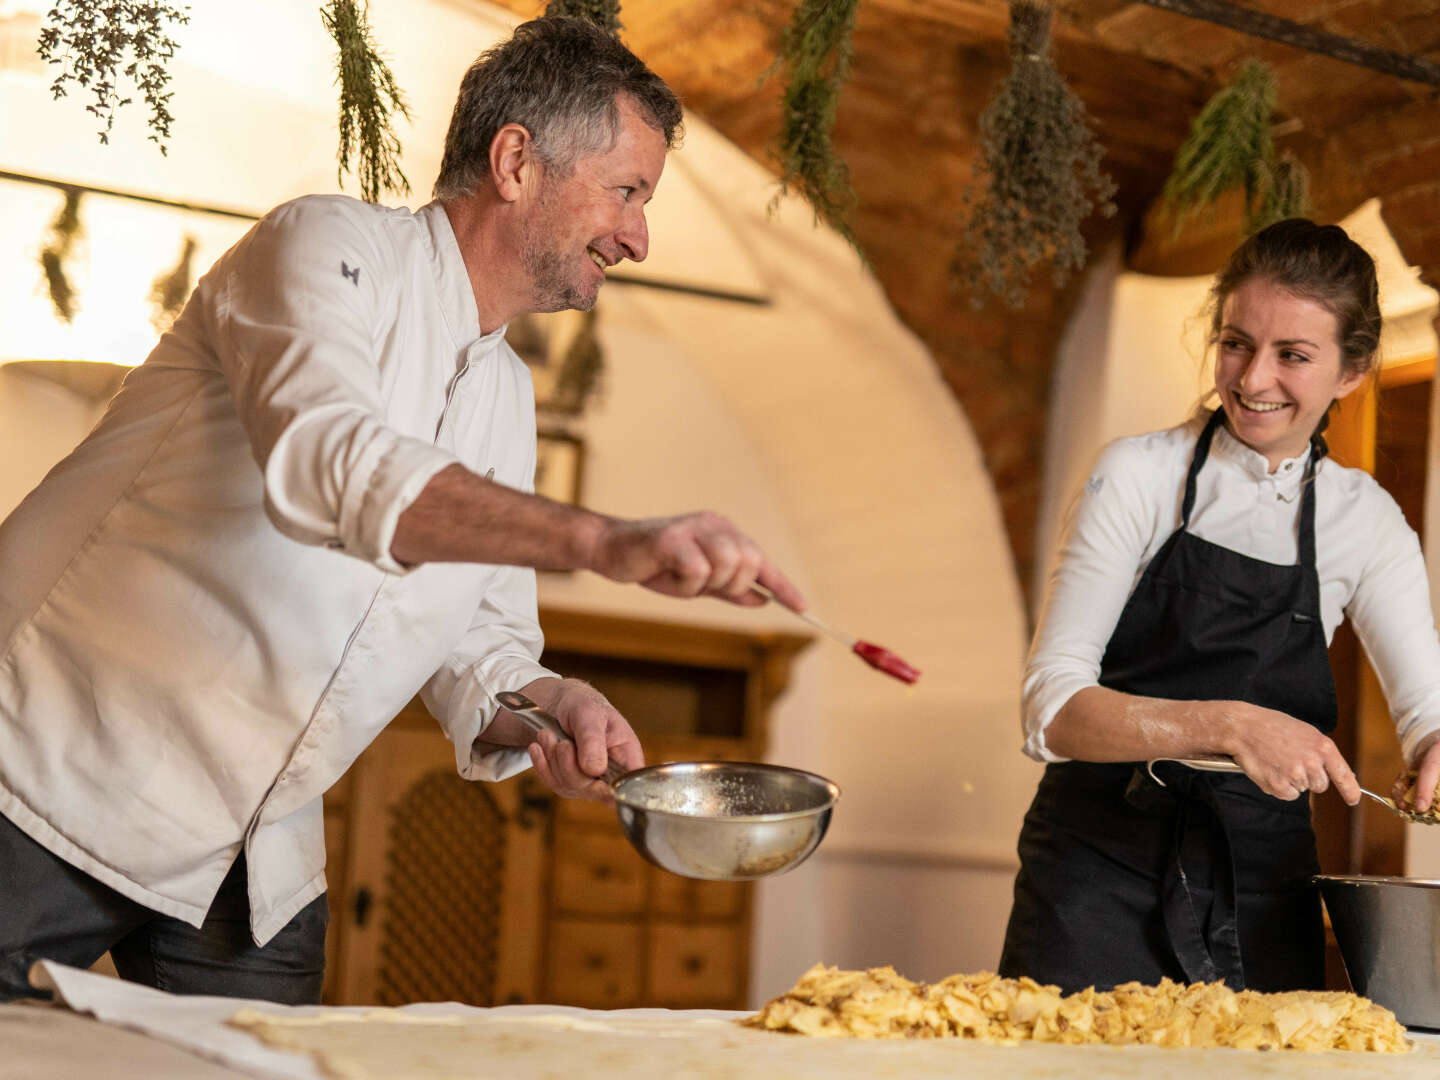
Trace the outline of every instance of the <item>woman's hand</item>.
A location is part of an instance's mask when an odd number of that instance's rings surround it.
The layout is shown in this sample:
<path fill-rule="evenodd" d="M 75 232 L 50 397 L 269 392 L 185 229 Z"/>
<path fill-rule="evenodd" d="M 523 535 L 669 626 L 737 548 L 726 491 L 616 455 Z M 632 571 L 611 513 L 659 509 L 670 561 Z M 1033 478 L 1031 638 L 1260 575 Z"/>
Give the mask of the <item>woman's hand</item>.
<path fill-rule="evenodd" d="M 1221 712 L 1221 727 L 1225 733 L 1223 747 L 1263 791 L 1279 799 L 1294 800 L 1307 791 L 1324 792 L 1333 783 L 1346 804 L 1356 805 L 1360 799 L 1359 783 L 1334 742 L 1311 725 L 1282 712 L 1242 702 L 1215 702 Z M 1440 773 L 1440 757 L 1436 757 L 1435 768 Z"/>
<path fill-rule="evenodd" d="M 1425 737 L 1417 746 L 1411 771 L 1404 772 L 1396 779 L 1391 793 L 1396 805 L 1417 813 L 1426 813 L 1434 806 L 1436 788 L 1440 781 L 1440 730 Z M 1414 806 L 1407 806 L 1405 797 L 1409 789 L 1412 776 L 1414 780 Z"/>

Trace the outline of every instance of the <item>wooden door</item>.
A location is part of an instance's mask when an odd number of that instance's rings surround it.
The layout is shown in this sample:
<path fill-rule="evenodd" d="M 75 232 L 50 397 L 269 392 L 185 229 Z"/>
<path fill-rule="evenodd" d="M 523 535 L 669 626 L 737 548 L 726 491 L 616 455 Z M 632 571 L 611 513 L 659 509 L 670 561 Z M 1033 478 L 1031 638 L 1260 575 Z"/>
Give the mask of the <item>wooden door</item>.
<path fill-rule="evenodd" d="M 347 851 L 344 900 L 332 912 L 332 928 L 338 935 L 333 999 L 349 1004 L 397 1005 L 415 1001 L 455 1001 L 482 1006 L 535 1001 L 539 978 L 548 800 L 534 798 L 535 779 L 528 773 L 498 784 L 467 782 L 457 775 L 451 746 L 431 723 L 427 728 L 393 724 L 357 762 L 345 806 Z"/>

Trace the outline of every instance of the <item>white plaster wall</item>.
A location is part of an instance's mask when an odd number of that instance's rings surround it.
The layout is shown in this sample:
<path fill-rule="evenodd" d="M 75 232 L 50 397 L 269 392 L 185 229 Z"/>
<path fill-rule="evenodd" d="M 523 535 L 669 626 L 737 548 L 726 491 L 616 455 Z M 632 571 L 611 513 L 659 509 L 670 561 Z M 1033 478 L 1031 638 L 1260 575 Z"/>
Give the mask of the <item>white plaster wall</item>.
<path fill-rule="evenodd" d="M 776 708 L 771 758 L 822 771 L 845 790 L 830 837 L 806 867 L 760 884 L 752 985 L 755 1000 L 778 993 L 816 960 L 851 966 L 886 962 L 919 978 L 994 966 L 1009 902 L 1014 842 L 1038 769 L 1019 753 L 1018 686 L 1025 631 L 1020 596 L 996 501 L 972 432 L 920 343 L 899 325 L 878 287 L 838 238 L 813 228 L 807 207 L 791 203 L 774 219 L 764 212 L 774 186 L 767 173 L 693 117 L 684 149 L 672 155 L 651 212 L 652 252 L 643 273 L 771 298 L 763 308 L 610 284 L 602 294 L 600 332 L 607 359 L 605 392 L 576 429 L 586 442 L 585 501 L 601 510 L 634 516 L 710 507 L 731 515 L 763 542 L 831 624 L 891 647 L 926 671 L 913 691 L 874 672 L 836 643 L 818 640 L 797 662 L 791 688 Z M 229 4 L 195 4 L 175 79 L 176 128 L 168 160 L 145 143 L 135 109 L 121 117 L 109 148 L 96 147 L 90 120 L 74 102 L 51 103 L 33 72 L 0 71 L 0 167 L 256 211 L 306 191 L 335 190 L 332 74 L 314 5 L 256 0 L 239 20 Z M 402 130 L 415 206 L 425 201 L 455 89 L 466 64 L 515 20 L 477 5 L 372 0 L 376 30 L 410 99 L 415 122 Z M 808 629 L 783 612 L 736 609 L 711 600 L 684 604 L 582 575 L 545 575 L 541 587 L 546 604 L 743 628 Z M 60 397 L 6 396 L 0 384 L 0 428 L 26 443 L 25 468 L 0 458 L 0 472 L 12 489 L 26 487 L 90 425 L 86 407 Z M 235 59 L 258 51 L 272 57 L 264 73 Z M 25 423 L 49 431 L 33 441 L 16 422 L 22 408 Z M 102 275 L 88 283 L 94 296 L 107 289 Z"/>

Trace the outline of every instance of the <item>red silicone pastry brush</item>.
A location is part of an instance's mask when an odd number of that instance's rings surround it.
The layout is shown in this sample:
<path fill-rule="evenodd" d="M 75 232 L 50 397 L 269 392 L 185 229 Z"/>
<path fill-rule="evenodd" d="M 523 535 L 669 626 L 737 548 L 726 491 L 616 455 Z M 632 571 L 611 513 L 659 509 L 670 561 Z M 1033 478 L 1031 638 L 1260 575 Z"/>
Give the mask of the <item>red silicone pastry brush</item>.
<path fill-rule="evenodd" d="M 873 668 L 909 684 L 916 683 L 922 672 L 885 647 L 844 634 L 808 612 L 797 612 L 787 608 L 800 618 L 841 642 Z M 757 582 L 751 587 L 754 591 L 771 601 L 778 602 L 772 591 Z"/>

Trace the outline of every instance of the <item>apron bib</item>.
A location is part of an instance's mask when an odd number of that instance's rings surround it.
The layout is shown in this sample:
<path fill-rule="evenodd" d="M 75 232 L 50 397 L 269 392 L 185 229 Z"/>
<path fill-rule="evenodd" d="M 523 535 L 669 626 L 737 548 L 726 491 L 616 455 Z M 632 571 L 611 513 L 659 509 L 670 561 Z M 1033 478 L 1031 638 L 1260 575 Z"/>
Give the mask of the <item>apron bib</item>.
<path fill-rule="evenodd" d="M 1280 990 L 1324 988 L 1324 941 L 1319 894 L 1310 878 L 1319 871 L 1308 797 L 1288 802 L 1270 797 L 1244 775 L 1205 773 L 1170 764 L 1157 765 L 1158 786 L 1140 763 L 1049 763 L 1025 820 L 1019 841 L 1020 867 L 999 973 L 1057 984 L 1067 992 L 1136 980 L 1152 984 L 1164 977 L 1183 982 L 1224 980 L 1232 989 Z M 1224 412 L 1216 409 L 1197 442 L 1187 476 L 1180 526 L 1154 557 L 1128 601 L 1103 656 L 1099 684 L 1124 693 L 1174 700 L 1239 700 L 1284 712 L 1329 733 L 1336 725 L 1336 701 L 1320 609 L 1314 533 L 1314 469 L 1322 451 L 1313 447 L 1302 483 L 1297 564 L 1279 567 L 1208 542 L 1188 532 L 1198 476 Z"/>

